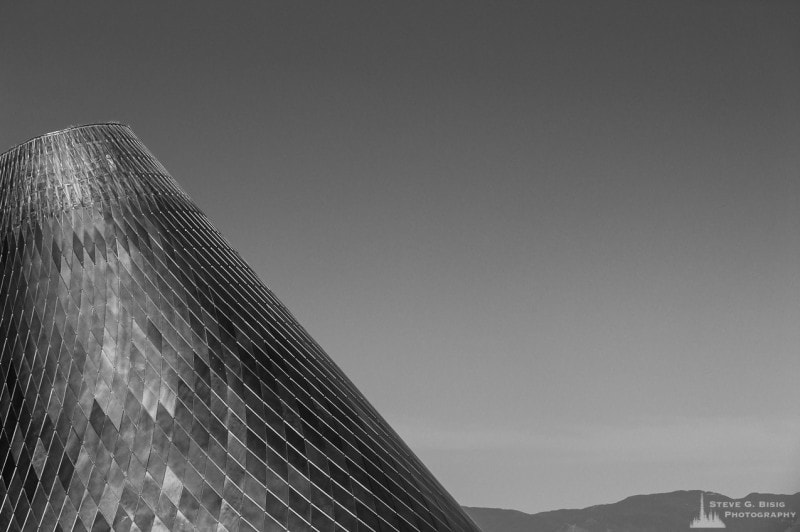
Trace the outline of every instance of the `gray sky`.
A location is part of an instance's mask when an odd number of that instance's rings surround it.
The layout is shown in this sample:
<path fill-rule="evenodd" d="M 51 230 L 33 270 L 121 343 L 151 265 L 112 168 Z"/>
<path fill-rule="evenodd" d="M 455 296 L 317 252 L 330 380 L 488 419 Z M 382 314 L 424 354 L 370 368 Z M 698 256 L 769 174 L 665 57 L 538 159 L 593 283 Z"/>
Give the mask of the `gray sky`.
<path fill-rule="evenodd" d="M 739 497 L 753 491 L 800 492 L 800 376 L 800 3 L 785 1 L 560 1 L 521 3 L 404 2 L 370 2 L 2 2 L 0 11 L 0 151 L 32 136 L 73 124 L 110 120 L 128 122 L 229 239 L 462 504 L 536 511 L 611 502 L 631 494 L 701 488 Z"/>

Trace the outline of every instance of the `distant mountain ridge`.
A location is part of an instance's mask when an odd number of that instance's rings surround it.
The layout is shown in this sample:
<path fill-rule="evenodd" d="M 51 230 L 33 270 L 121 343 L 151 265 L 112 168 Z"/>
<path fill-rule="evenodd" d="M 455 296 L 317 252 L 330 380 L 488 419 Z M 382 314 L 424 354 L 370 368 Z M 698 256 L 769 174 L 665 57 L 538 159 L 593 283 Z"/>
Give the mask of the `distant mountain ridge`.
<path fill-rule="evenodd" d="M 740 499 L 733 499 L 717 493 L 694 490 L 632 496 L 615 503 L 591 506 L 583 509 L 566 509 L 530 514 L 514 510 L 489 508 L 463 507 L 484 532 L 669 532 L 699 530 L 690 528 L 690 524 L 700 513 L 701 492 L 704 496 L 707 511 L 715 511 L 726 525 L 725 530 L 747 532 L 800 532 L 800 492 L 792 495 L 752 493 Z M 756 517 L 744 517 L 745 511 L 763 514 Z M 773 517 L 777 514 L 795 513 L 788 517 Z M 771 503 L 774 507 L 759 507 L 763 504 Z M 726 519 L 723 512 L 732 512 L 736 515 L 728 514 Z M 719 508 L 720 503 L 726 503 L 726 508 Z M 716 507 L 709 508 L 712 501 Z"/>

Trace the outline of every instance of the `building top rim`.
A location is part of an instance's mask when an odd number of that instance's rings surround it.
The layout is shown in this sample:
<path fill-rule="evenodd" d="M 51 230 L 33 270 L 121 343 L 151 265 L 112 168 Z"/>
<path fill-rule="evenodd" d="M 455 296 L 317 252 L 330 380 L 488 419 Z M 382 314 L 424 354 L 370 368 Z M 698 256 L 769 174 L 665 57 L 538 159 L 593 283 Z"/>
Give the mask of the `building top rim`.
<path fill-rule="evenodd" d="M 131 129 L 130 125 L 116 121 L 106 121 L 104 122 L 99 122 L 68 126 L 68 127 L 46 133 L 32 137 L 25 141 L 17 144 L 0 153 L 0 159 L 2 159 L 8 154 L 26 145 L 33 143 L 37 140 L 66 133 L 67 132 L 75 130 L 100 126 L 119 126 Z"/>

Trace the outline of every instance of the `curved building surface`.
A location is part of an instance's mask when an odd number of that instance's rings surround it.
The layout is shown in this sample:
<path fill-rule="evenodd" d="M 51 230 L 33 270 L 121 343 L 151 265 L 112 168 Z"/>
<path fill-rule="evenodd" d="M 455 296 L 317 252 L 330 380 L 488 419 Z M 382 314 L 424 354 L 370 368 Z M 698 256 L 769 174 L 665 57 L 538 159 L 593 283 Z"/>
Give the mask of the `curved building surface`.
<path fill-rule="evenodd" d="M 100 124 L 72 128 L 33 139 L 0 155 L 0 343 L 0 531 L 136 531 L 189 530 L 242 532 L 257 531 L 479 531 L 445 490 L 213 226 L 126 125 Z"/>

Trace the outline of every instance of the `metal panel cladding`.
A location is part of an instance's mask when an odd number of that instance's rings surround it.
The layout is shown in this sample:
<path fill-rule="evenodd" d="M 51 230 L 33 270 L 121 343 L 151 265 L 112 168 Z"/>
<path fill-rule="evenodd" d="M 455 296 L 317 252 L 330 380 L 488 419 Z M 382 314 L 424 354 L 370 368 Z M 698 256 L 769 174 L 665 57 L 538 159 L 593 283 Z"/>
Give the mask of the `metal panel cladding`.
<path fill-rule="evenodd" d="M 226 241 L 126 125 L 98 124 L 71 128 L 32 139 L 0 156 L 0 234 L 2 238 L 0 296 L 0 531 L 132 531 L 193 530 L 228 532 L 271 531 L 475 531 L 479 530 L 390 427 Z"/>

